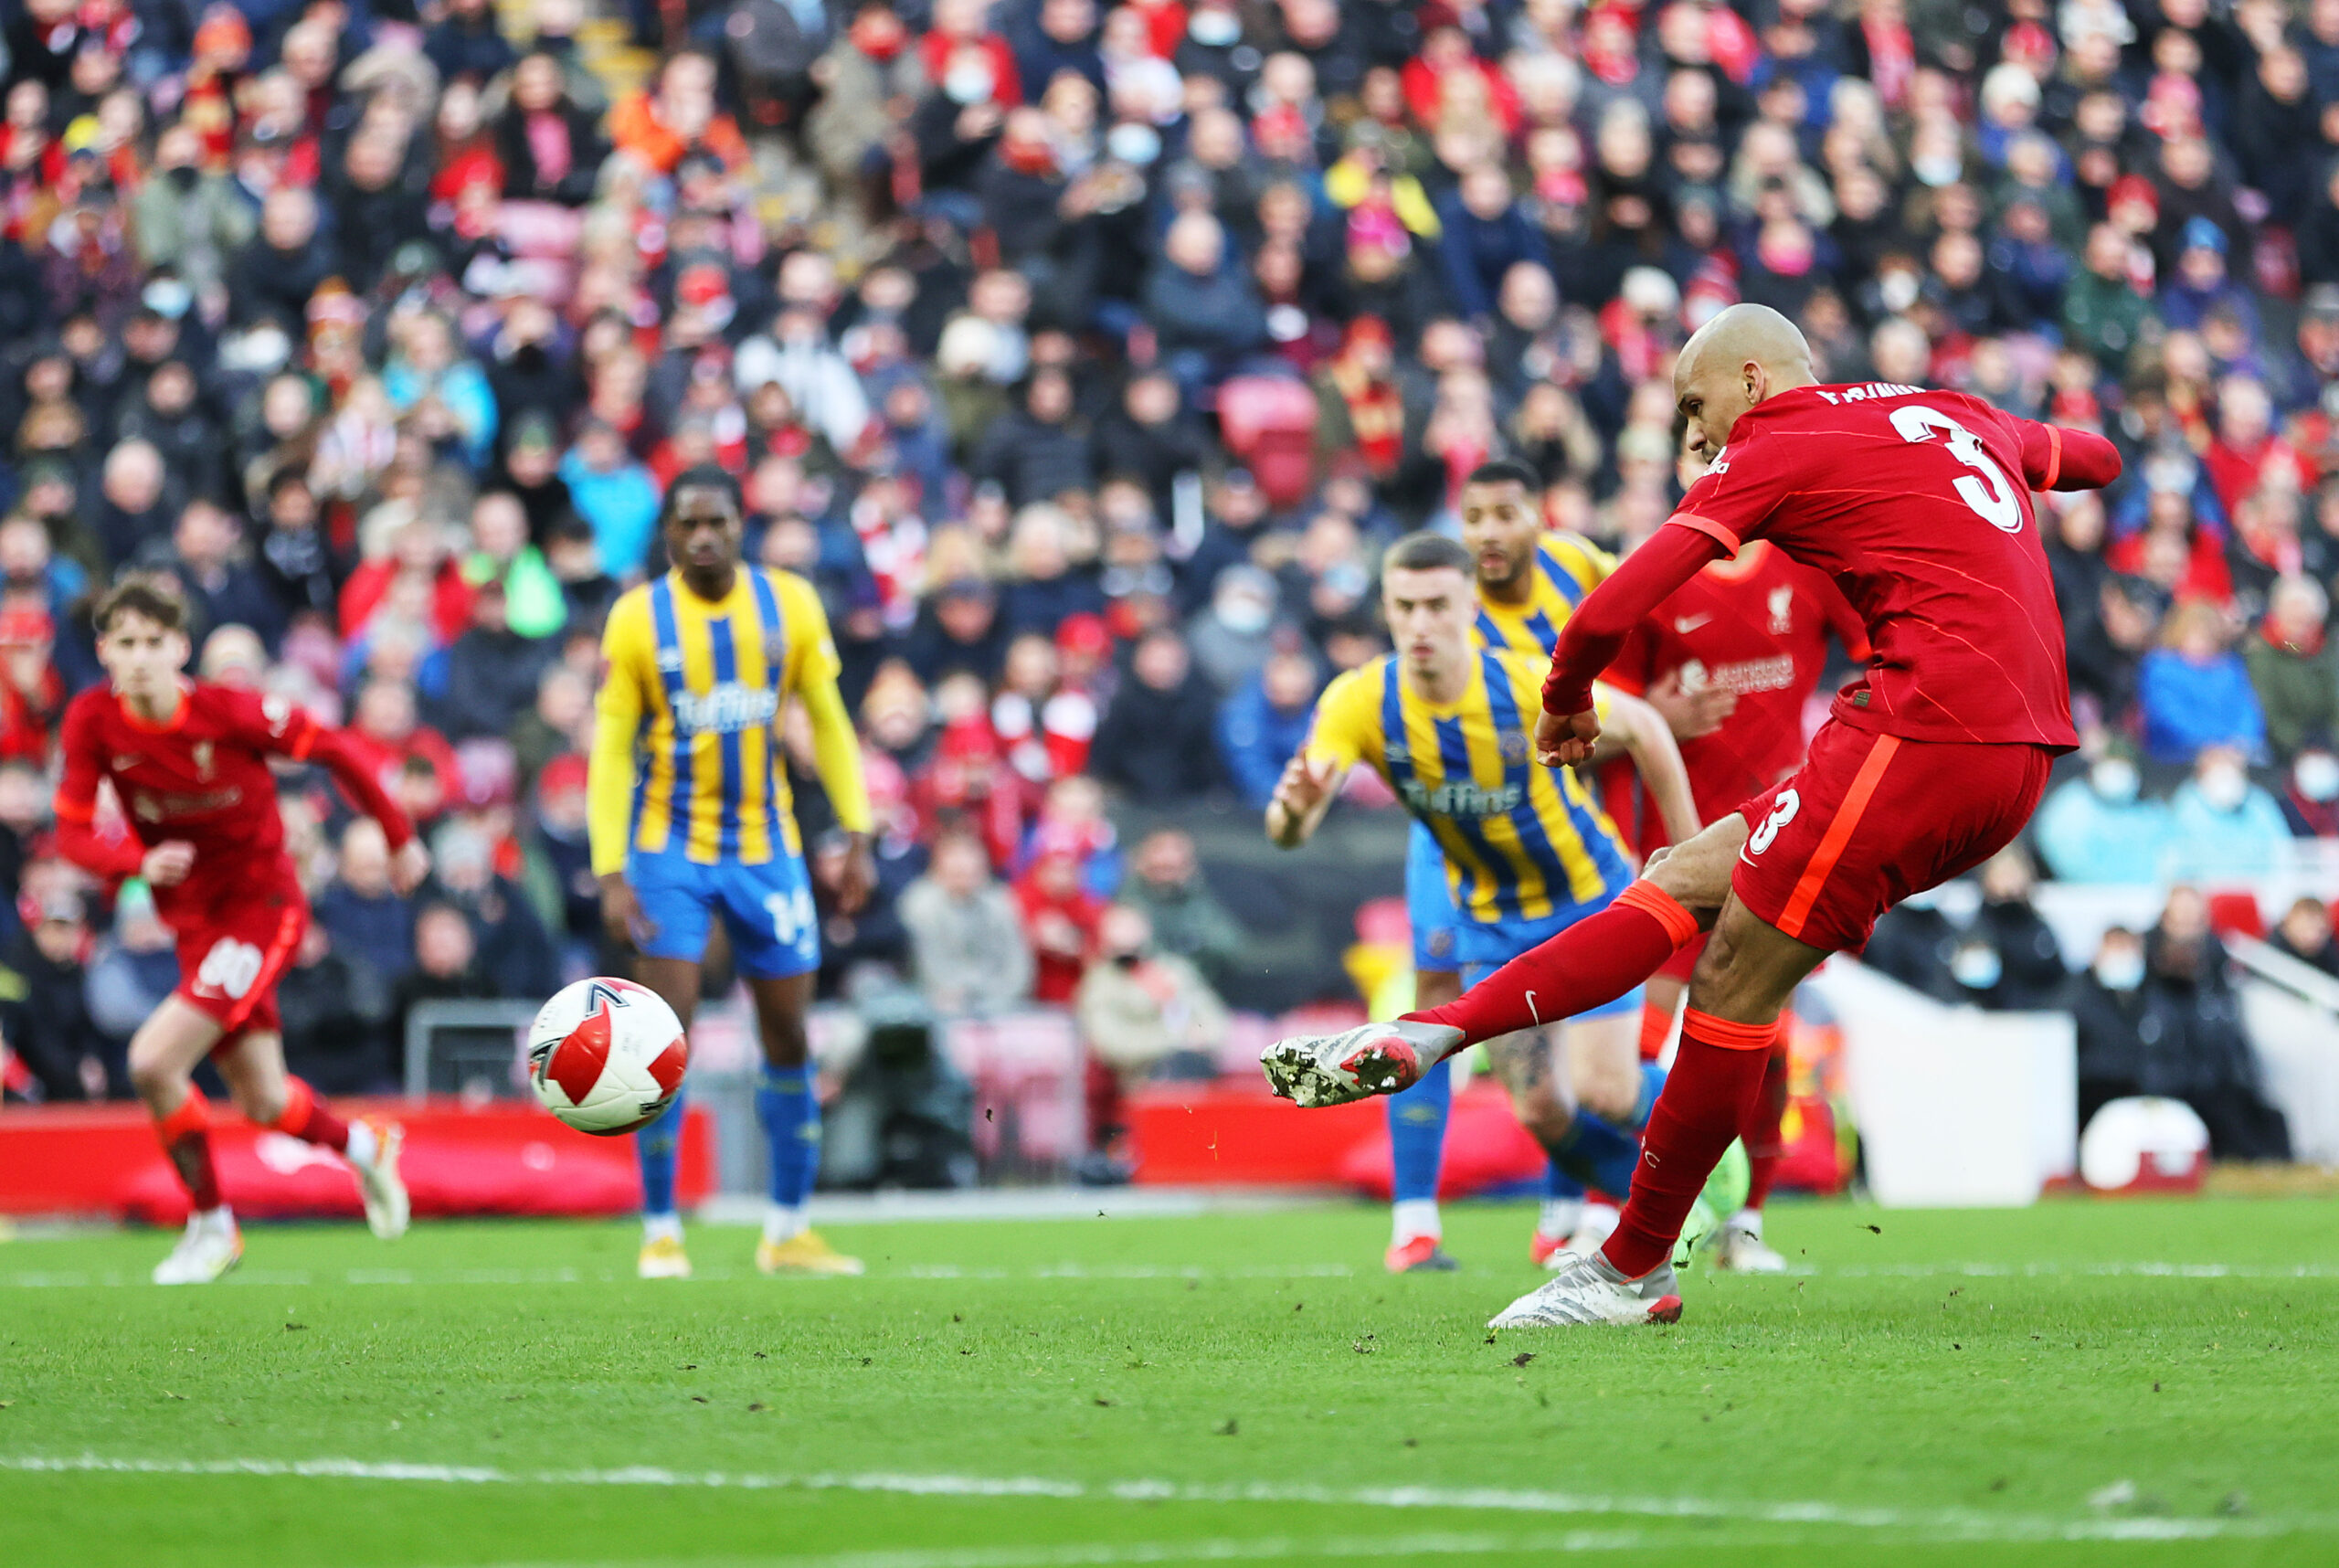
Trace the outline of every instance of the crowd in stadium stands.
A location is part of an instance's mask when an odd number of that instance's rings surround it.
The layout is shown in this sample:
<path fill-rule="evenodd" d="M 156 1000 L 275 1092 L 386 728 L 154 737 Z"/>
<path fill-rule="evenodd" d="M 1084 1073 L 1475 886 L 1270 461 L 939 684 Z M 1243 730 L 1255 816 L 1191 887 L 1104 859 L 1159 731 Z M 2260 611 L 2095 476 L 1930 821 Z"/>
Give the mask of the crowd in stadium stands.
<path fill-rule="evenodd" d="M 51 853 L 45 803 L 60 703 L 97 678 L 86 607 L 126 567 L 172 573 L 195 603 L 203 674 L 277 693 L 354 729 L 438 856 L 422 896 L 391 892 L 380 835 L 314 779 L 287 777 L 285 805 L 319 917 L 284 991 L 289 1049 L 321 1089 L 386 1081 L 405 1011 L 429 998 L 537 995 L 602 962 L 584 836 L 584 762 L 600 620 L 617 592 L 661 567 L 654 524 L 665 479 L 712 460 L 744 482 L 754 558 L 807 575 L 829 604 L 884 825 L 878 900 L 829 929 L 831 991 L 858 964 L 901 966 L 946 1010 L 1042 1000 L 1077 1009 L 1107 1061 L 1136 1065 L 1180 1044 L 1244 942 L 1176 832 L 1121 845 L 1116 810 L 1265 798 L 1324 679 L 1378 652 L 1376 552 L 1402 530 L 1445 523 L 1460 476 L 1489 455 L 1519 455 L 1545 479 L 1551 519 L 1625 552 L 1664 521 L 1679 492 L 1668 352 L 1723 302 L 1766 302 L 1804 324 L 1828 380 L 1945 384 L 2116 439 L 2128 462 L 2118 487 L 2040 503 L 2089 745 L 2039 814 L 2037 855 L 2055 877 L 2141 883 L 2268 866 L 2290 836 L 2339 832 L 2339 648 L 2328 636 L 2339 528 L 2339 0 L 644 0 L 598 15 L 584 0 L 8 0 L 0 133 L 0 906 L 12 1095 L 121 1093 L 121 1040 L 171 981 L 170 949 L 144 896 L 83 886 Z M 2172 906 L 2146 952 L 2208 986 L 2223 968 Z M 808 770 L 797 788 L 815 861 L 837 854 Z M 2334 967 L 2327 916 L 2282 922 L 2312 961 Z"/>

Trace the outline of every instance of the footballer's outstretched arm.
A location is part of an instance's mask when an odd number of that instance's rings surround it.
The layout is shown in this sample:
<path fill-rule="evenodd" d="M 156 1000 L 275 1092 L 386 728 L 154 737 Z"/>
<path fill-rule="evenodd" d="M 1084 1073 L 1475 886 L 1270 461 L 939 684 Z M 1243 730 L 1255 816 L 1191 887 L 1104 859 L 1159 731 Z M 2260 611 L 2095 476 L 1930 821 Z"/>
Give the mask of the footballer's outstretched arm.
<path fill-rule="evenodd" d="M 1537 756 L 1547 767 L 1582 763 L 1600 730 L 1592 714 L 1593 681 L 1615 658 L 1633 629 L 1708 564 L 1730 552 L 1721 540 L 1694 526 L 1668 524 L 1624 560 L 1615 572 L 1585 597 L 1562 629 L 1543 688 L 1543 713 L 1537 725 Z"/>
<path fill-rule="evenodd" d="M 230 704 L 230 717 L 246 727 L 247 738 L 268 754 L 326 768 L 351 802 L 382 827 L 392 855 L 390 872 L 394 888 L 402 895 L 418 887 L 429 870 L 429 857 L 411 821 L 366 766 L 344 732 L 321 725 L 307 712 L 278 697 L 243 698 Z"/>
<path fill-rule="evenodd" d="M 2036 491 L 2069 491 L 2103 488 L 2118 478 L 2123 467 L 2117 447 L 2106 438 L 2090 432 L 2025 419 L 2014 419 L 2022 441 L 2021 452 L 2025 481 Z"/>
<path fill-rule="evenodd" d="M 1588 761 L 1594 764 L 1617 755 L 1629 756 L 1661 816 L 1670 842 L 1679 844 L 1695 836 L 1701 827 L 1685 766 L 1668 720 L 1647 702 L 1608 687 L 1599 700 L 1606 711 L 1606 723 Z"/>

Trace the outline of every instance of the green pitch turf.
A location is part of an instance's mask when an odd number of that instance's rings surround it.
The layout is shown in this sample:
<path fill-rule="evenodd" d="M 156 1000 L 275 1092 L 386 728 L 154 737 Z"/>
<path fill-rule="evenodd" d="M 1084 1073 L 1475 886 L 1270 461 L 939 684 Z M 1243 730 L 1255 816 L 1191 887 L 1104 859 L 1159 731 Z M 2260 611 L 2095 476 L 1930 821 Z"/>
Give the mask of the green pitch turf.
<path fill-rule="evenodd" d="M 439 1224 L 385 1247 L 353 1228 L 255 1228 L 242 1270 L 220 1287 L 164 1291 L 139 1283 L 169 1238 L 132 1233 L 0 1244 L 0 1563 L 31 1568 L 798 1563 L 915 1568 L 1276 1561 L 1532 1562 L 1572 1548 L 1598 1558 L 1717 1563 L 2334 1563 L 2339 1554 L 2339 1201 L 2054 1203 L 2019 1213 L 1927 1213 L 1790 1203 L 1773 1214 L 1772 1240 L 1805 1272 L 1783 1279 L 1688 1278 L 1678 1328 L 1487 1336 L 1483 1319 L 1529 1285 L 1524 1207 L 1460 1207 L 1448 1221 L 1459 1275 L 1386 1277 L 1381 1211 L 1336 1205 L 1181 1218 L 876 1225 L 831 1233 L 871 1263 L 864 1280 L 762 1280 L 748 1267 L 748 1232 L 697 1228 L 693 1282 L 635 1282 L 631 1225 Z"/>

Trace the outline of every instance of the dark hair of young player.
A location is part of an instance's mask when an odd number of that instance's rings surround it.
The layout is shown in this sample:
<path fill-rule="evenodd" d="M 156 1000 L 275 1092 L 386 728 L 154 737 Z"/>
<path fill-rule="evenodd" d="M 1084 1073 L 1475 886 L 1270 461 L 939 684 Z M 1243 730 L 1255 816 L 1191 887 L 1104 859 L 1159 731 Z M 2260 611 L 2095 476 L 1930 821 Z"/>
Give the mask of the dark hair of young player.
<path fill-rule="evenodd" d="M 1465 486 L 1517 482 L 1532 494 L 1542 489 L 1541 480 L 1527 463 L 1515 458 L 1501 458 L 1482 462 L 1466 474 Z"/>
<path fill-rule="evenodd" d="M 1459 542 L 1434 532 L 1422 531 L 1408 535 L 1392 543 L 1382 556 L 1382 571 L 1453 569 L 1468 577 L 1474 570 L 1474 558 Z"/>
<path fill-rule="evenodd" d="M 734 509 L 744 513 L 744 493 L 739 482 L 726 471 L 714 463 L 699 463 L 678 473 L 667 489 L 659 521 L 661 529 L 673 519 L 679 496 L 686 490 L 710 488 L 723 492 Z"/>
<path fill-rule="evenodd" d="M 136 614 L 152 620 L 166 631 L 185 631 L 188 614 L 184 598 L 173 583 L 158 577 L 142 573 L 124 575 L 100 599 L 92 612 L 92 628 L 99 636 L 106 635 L 115 616 L 125 612 Z"/>

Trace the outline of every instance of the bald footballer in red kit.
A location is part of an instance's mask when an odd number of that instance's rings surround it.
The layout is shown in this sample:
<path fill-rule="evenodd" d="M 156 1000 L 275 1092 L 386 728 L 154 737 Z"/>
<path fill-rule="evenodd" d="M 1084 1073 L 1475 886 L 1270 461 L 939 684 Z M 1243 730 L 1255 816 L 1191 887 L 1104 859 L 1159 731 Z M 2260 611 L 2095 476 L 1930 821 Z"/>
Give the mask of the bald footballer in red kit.
<path fill-rule="evenodd" d="M 1624 993 L 1709 927 L 1690 987 L 1678 1054 L 1647 1128 L 1630 1199 L 1615 1234 L 1491 1320 L 1498 1329 L 1674 1321 L 1682 1310 L 1669 1256 L 1706 1177 L 1752 1112 L 1783 1006 L 1827 953 L 1860 946 L 1884 909 L 1976 865 L 2016 836 L 2038 801 L 2054 756 L 2075 747 L 2061 629 L 2030 492 L 2101 487 L 2119 475 L 2118 452 L 2103 437 L 2015 418 L 1970 395 L 1888 384 L 1819 386 L 1801 332 L 1766 306 L 1737 305 L 1719 313 L 1682 348 L 1674 384 L 1692 454 L 1712 454 L 1670 521 L 1579 605 L 1556 646 L 1534 747 L 1546 766 L 1578 765 L 1600 733 L 1590 689 L 1637 626 L 1701 570 L 1759 539 L 1830 577 L 1861 620 L 1872 652 L 1864 677 L 1840 694 L 1801 768 L 1650 864 L 1613 906 L 1511 962 L 1447 1006 L 1330 1036 L 1294 1036 L 1262 1054 L 1272 1085 L 1307 1105 L 1402 1089 L 1426 1065 L 1477 1040 L 1566 1016 Z"/>

